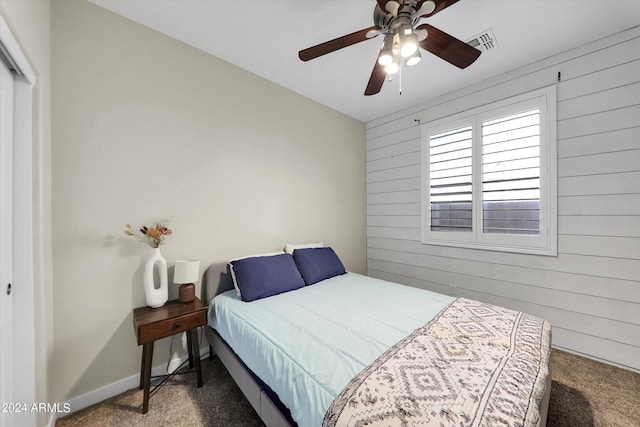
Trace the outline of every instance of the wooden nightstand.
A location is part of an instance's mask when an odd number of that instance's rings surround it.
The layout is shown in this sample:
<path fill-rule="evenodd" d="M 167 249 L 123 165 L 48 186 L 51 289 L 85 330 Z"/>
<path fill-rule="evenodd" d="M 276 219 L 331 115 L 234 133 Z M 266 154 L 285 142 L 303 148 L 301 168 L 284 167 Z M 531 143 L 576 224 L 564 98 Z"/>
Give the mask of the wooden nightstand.
<path fill-rule="evenodd" d="M 205 325 L 207 320 L 207 307 L 196 297 L 191 303 L 181 303 L 177 300 L 169 301 L 163 306 L 155 309 L 147 306 L 134 309 L 133 314 L 133 322 L 138 344 L 143 346 L 140 380 L 140 389 L 144 389 L 144 395 L 142 413 L 148 413 L 151 377 L 151 370 L 154 344 L 156 340 L 177 334 L 186 331 L 189 356 L 189 365 L 192 369 L 195 363 L 198 387 L 203 386 L 200 358 L 200 354 L 196 328 Z"/>

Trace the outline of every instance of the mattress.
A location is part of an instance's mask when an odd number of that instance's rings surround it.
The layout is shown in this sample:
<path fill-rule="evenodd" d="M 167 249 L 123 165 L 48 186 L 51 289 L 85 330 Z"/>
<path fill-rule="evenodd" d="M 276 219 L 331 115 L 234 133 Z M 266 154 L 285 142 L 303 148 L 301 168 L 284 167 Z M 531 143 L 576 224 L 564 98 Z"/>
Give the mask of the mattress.
<path fill-rule="evenodd" d="M 454 301 L 453 297 L 388 282 L 353 273 L 347 273 L 297 290 L 247 303 L 243 302 L 233 289 L 213 298 L 209 310 L 209 323 L 253 372 L 272 389 L 290 410 L 293 418 L 300 427 L 319 427 L 327 410 L 352 379 L 391 347 L 436 316 L 441 310 Z"/>

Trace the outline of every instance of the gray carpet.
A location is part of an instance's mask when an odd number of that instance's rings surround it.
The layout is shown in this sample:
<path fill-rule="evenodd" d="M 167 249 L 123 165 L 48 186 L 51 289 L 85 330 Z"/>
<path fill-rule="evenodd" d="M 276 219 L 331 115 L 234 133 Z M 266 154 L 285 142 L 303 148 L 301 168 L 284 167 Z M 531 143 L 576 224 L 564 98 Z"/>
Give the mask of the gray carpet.
<path fill-rule="evenodd" d="M 55 427 L 82 426 L 163 426 L 250 427 L 263 425 L 219 360 L 215 357 L 213 361 L 203 360 L 204 387 L 200 388 L 195 387 L 195 376 L 189 375 L 176 377 L 152 395 L 148 413 L 144 415 L 140 413 L 142 401 L 142 392 L 136 388 L 58 420 Z M 617 368 L 553 349 L 551 362 L 552 376 L 552 386 L 547 427 L 613 427 L 640 427 L 640 374 Z"/>
<path fill-rule="evenodd" d="M 553 349 L 551 358 L 552 384 L 547 427 L 593 426 L 600 427 L 640 427 L 640 374 Z"/>

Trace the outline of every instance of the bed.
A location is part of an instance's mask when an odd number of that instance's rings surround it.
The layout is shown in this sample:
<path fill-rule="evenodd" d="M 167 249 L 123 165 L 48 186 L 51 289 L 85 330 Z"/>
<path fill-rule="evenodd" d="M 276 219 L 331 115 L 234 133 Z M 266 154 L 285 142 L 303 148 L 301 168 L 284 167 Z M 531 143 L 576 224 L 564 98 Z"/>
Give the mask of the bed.
<path fill-rule="evenodd" d="M 247 303 L 237 294 L 228 262 L 211 265 L 204 275 L 203 296 L 209 305 L 209 323 L 205 332 L 209 343 L 265 424 L 270 427 L 298 425 L 302 427 L 361 425 L 482 425 L 514 425 L 545 426 L 550 388 L 549 357 L 550 330 L 547 322 L 530 315 L 461 298 L 456 298 L 347 272 L 313 284 Z"/>

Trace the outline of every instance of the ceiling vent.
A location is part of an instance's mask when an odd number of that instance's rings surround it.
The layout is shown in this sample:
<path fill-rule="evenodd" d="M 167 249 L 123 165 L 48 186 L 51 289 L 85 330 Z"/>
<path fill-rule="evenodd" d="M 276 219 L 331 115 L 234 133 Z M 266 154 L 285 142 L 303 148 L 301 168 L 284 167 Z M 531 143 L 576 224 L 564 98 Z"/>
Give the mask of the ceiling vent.
<path fill-rule="evenodd" d="M 497 48 L 498 44 L 492 29 L 488 29 L 468 40 L 466 43 L 484 52 L 490 50 Z"/>

